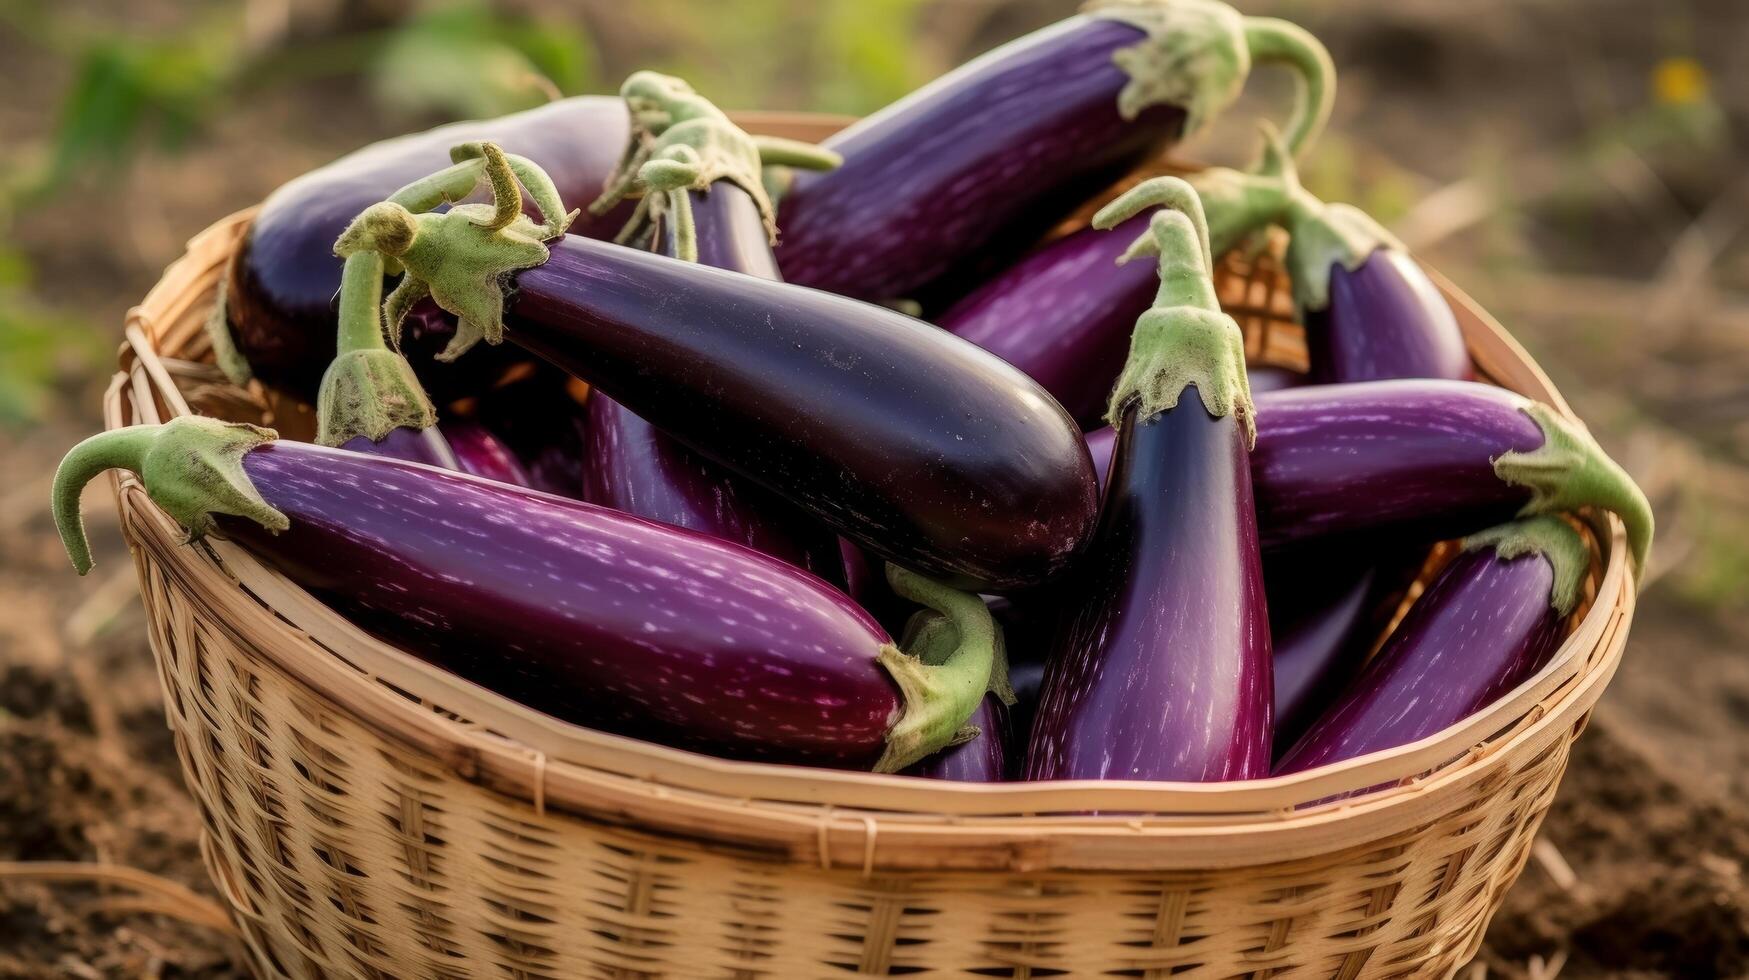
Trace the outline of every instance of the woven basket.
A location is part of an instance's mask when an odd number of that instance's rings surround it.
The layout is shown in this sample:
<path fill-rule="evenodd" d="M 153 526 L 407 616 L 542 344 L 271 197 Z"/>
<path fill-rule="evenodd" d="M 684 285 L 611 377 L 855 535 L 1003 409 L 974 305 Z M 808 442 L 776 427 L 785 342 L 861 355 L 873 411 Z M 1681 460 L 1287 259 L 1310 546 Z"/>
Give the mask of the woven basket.
<path fill-rule="evenodd" d="M 373 640 L 279 575 L 223 540 L 192 545 L 130 475 L 115 474 L 114 492 L 138 571 L 170 726 L 203 821 L 203 852 L 261 977 L 832 977 L 848 975 L 1230 977 L 1447 976 L 1474 954 L 1489 918 L 1518 874 L 1589 712 L 1618 665 L 1634 603 L 1623 526 L 1609 514 L 1590 517 L 1598 555 L 1568 639 L 1548 668 L 1483 713 L 1422 742 L 1291 777 L 1228 784 L 1090 783 L 974 785 L 722 761 L 577 728 L 528 710 Z M 203 327 L 223 265 L 249 219 L 243 212 L 204 231 L 128 318 L 121 368 L 104 401 L 108 427 L 197 412 L 300 429 L 302 409 L 229 386 L 212 365 Z M 1226 260 L 1219 291 L 1262 362 L 1304 359 L 1284 281 L 1267 258 L 1250 267 Z M 1565 403 L 1520 347 L 1458 291 L 1444 285 L 1484 377 L 1565 410 Z M 817 138 L 831 123 L 756 118 L 756 129 Z M 1393 787 L 1336 804 L 1307 804 L 1381 782 Z"/>

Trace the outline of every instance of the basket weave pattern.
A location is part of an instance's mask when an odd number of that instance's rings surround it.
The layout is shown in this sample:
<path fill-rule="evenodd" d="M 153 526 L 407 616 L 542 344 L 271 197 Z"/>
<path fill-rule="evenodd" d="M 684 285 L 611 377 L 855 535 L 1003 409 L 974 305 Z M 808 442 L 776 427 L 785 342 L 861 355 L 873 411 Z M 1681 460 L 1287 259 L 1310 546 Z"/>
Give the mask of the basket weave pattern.
<path fill-rule="evenodd" d="M 261 977 L 819 977 L 902 974 L 929 977 L 1339 977 L 1448 975 L 1475 953 L 1488 919 L 1520 871 L 1578 734 L 1619 659 L 1633 603 L 1619 522 L 1593 520 L 1600 556 L 1570 639 L 1547 670 L 1482 715 L 1421 743 L 1319 772 L 1235 785 L 1091 784 L 976 786 L 722 762 L 574 728 L 537 715 L 378 644 L 225 541 L 191 546 L 130 476 L 113 482 L 151 624 L 150 636 L 185 777 L 203 815 L 203 852 Z M 200 328 L 246 213 L 204 232 L 129 318 L 127 346 L 104 407 L 109 427 L 195 412 L 295 426 L 282 407 L 222 381 Z M 1303 357 L 1279 274 L 1266 262 L 1224 266 L 1219 288 L 1259 360 L 1290 364 Z M 1455 297 L 1478 364 L 1493 379 L 1565 408 L 1523 351 Z M 1343 803 L 1307 805 L 1346 790 L 1383 783 L 1401 785 Z"/>

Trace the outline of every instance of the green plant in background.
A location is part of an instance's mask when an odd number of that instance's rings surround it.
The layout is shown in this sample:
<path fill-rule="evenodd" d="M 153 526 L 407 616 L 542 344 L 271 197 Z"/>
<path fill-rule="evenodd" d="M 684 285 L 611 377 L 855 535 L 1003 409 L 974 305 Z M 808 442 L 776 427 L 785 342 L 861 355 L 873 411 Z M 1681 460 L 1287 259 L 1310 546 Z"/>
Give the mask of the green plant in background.
<path fill-rule="evenodd" d="M 384 105 L 408 114 L 437 115 L 449 118 L 486 118 L 534 106 L 560 95 L 579 92 L 590 82 L 593 59 L 588 38 L 573 25 L 559 21 L 513 18 L 496 13 L 487 3 L 457 2 L 437 5 L 406 20 L 389 34 L 370 70 L 373 91 Z"/>
<path fill-rule="evenodd" d="M 0 427 L 14 427 L 42 419 L 55 386 L 61 379 L 92 376 L 108 342 L 91 324 L 71 315 L 44 308 L 27 295 L 32 273 L 25 257 L 0 245 Z"/>

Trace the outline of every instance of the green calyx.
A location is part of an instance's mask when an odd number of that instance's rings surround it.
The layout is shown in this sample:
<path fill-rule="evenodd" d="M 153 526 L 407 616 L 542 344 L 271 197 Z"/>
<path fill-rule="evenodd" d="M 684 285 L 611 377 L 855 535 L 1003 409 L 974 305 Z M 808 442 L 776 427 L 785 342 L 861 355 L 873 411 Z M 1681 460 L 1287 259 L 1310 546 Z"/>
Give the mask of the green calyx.
<path fill-rule="evenodd" d="M 1551 564 L 1554 574 L 1549 600 L 1552 608 L 1562 616 L 1569 615 L 1577 605 L 1581 585 L 1591 563 L 1590 550 L 1576 529 L 1565 520 L 1552 516 L 1538 516 L 1506 523 L 1475 534 L 1463 540 L 1462 547 L 1466 552 L 1491 547 L 1503 559 L 1509 560 L 1529 554 L 1540 554 Z"/>
<path fill-rule="evenodd" d="M 889 564 L 886 575 L 896 593 L 939 614 L 939 624 L 924 620 L 906 637 L 909 654 L 890 644 L 880 650 L 879 661 L 900 688 L 904 711 L 888 733 L 886 748 L 873 771 L 886 773 L 897 772 L 941 749 L 975 737 L 977 732 L 966 725 L 987 691 L 994 691 L 1008 703 L 1013 703 L 999 631 L 982 600 L 973 594 L 956 590 L 925 577 Z"/>
<path fill-rule="evenodd" d="M 1114 53 L 1113 60 L 1131 79 L 1119 94 L 1119 111 L 1127 119 L 1133 119 L 1149 106 L 1164 104 L 1182 106 L 1186 112 L 1186 137 L 1198 131 L 1235 100 L 1254 64 L 1278 63 L 1293 70 L 1299 83 L 1287 141 L 1295 153 L 1303 153 L 1322 131 L 1333 105 L 1335 70 L 1327 51 L 1312 35 L 1293 24 L 1272 18 L 1246 17 L 1217 0 L 1092 0 L 1083 9 L 1092 16 L 1123 21 L 1147 33 L 1146 39 Z"/>
<path fill-rule="evenodd" d="M 773 245 L 777 236 L 773 196 L 769 193 L 764 168 L 776 166 L 829 170 L 842 163 L 837 154 L 809 143 L 749 135 L 681 79 L 641 70 L 629 77 L 620 90 L 632 119 L 631 141 L 602 195 L 588 206 L 591 214 L 604 215 L 628 197 L 640 197 L 639 204 L 616 240 L 622 244 L 646 242 L 663 216 L 674 222 L 679 259 L 697 261 L 697 240 L 688 191 L 707 191 L 719 180 L 738 186 L 755 202 Z"/>
<path fill-rule="evenodd" d="M 533 162 L 504 154 L 494 143 L 475 143 L 458 146 L 452 153 L 459 165 L 402 189 L 393 199 L 371 206 L 350 224 L 335 244 L 335 254 L 348 258 L 364 250 L 382 254 L 386 268 L 404 270 L 403 279 L 386 301 L 385 317 L 390 337 L 397 343 L 402 322 L 414 304 L 428 295 L 459 320 L 456 334 L 438 359 L 452 361 L 481 340 L 494 344 L 502 342 L 505 282 L 512 273 L 543 264 L 550 255 L 544 242 L 562 234 L 577 212 L 564 212 L 551 179 Z M 476 184 L 483 180 L 493 192 L 490 204 L 457 204 L 445 213 L 417 213 L 398 198 L 417 204 L 466 197 L 460 186 L 470 171 Z M 521 189 L 525 190 L 546 217 L 541 224 L 521 212 Z"/>
<path fill-rule="evenodd" d="M 266 503 L 244 472 L 241 461 L 246 453 L 278 437 L 273 430 L 197 416 L 184 416 L 160 425 L 137 425 L 109 431 L 88 438 L 69 451 L 54 475 L 51 510 L 67 553 L 78 574 L 84 575 L 93 564 L 78 505 L 84 484 L 112 467 L 138 473 L 150 497 L 188 531 L 190 541 L 214 531 L 216 513 L 252 519 L 274 533 L 290 527 L 286 516 Z"/>
<path fill-rule="evenodd" d="M 1543 430 L 1544 444 L 1529 452 L 1508 451 L 1493 461 L 1494 472 L 1505 484 L 1530 488 L 1532 499 L 1518 512 L 1521 517 L 1572 512 L 1589 505 L 1617 513 L 1626 527 L 1637 582 L 1646 567 L 1654 533 L 1654 516 L 1648 499 L 1622 467 L 1607 455 L 1582 424 L 1541 403 L 1531 402 L 1520 409 Z"/>
<path fill-rule="evenodd" d="M 1133 333 L 1129 356 L 1113 390 L 1108 408 L 1108 420 L 1117 425 L 1130 403 L 1136 403 L 1138 421 L 1176 406 L 1185 387 L 1194 385 L 1206 411 L 1214 418 L 1235 414 L 1245 427 L 1247 446 L 1255 443 L 1254 411 L 1245 364 L 1243 335 L 1235 320 L 1220 311 L 1213 284 L 1211 239 L 1197 194 L 1190 184 L 1178 178 L 1161 176 L 1137 186 L 1100 210 L 1093 219 L 1094 228 L 1109 229 L 1147 208 L 1159 206 L 1150 219 L 1147 234 L 1132 245 L 1126 256 L 1158 255 L 1160 284 L 1154 306 L 1139 318 Z"/>
<path fill-rule="evenodd" d="M 324 373 L 317 397 L 318 444 L 337 447 L 360 435 L 379 442 L 394 428 L 421 430 L 436 424 L 437 414 L 407 359 L 384 343 L 381 306 L 382 297 L 383 257 L 377 252 L 362 249 L 347 256 L 343 269 L 336 356 Z"/>

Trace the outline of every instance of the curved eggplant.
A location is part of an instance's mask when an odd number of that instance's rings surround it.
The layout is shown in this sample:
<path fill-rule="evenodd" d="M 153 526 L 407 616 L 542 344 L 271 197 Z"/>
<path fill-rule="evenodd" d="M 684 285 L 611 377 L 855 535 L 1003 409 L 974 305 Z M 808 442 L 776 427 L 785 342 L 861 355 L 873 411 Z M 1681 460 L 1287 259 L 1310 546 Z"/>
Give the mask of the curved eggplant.
<path fill-rule="evenodd" d="M 1463 553 L 1430 584 L 1374 659 L 1275 767 L 1276 774 L 1298 772 L 1417 741 L 1468 718 L 1532 676 L 1545 665 L 1565 637 L 1564 622 L 1576 604 L 1579 585 L 1590 564 L 1590 552 L 1576 531 L 1559 517 L 1543 516 L 1502 526 L 1468 540 Z"/>
<path fill-rule="evenodd" d="M 1262 547 L 1283 550 L 1325 539 L 1382 534 L 1428 543 L 1469 534 L 1517 516 L 1573 511 L 1588 505 L 1616 512 L 1625 522 L 1636 568 L 1643 568 L 1654 528 L 1652 511 L 1642 492 L 1580 424 L 1549 407 L 1506 390 L 1475 382 L 1407 380 L 1307 387 L 1258 396 L 1259 420 L 1251 462 Z M 1104 429 L 1085 436 L 1093 456 L 1109 458 L 1114 433 Z"/>
<path fill-rule="evenodd" d="M 590 210 L 606 213 L 632 193 L 642 194 L 637 210 L 619 238 L 632 241 L 654 238 L 666 255 L 767 279 L 779 278 L 770 244 L 771 208 L 760 180 L 762 160 L 756 142 L 678 79 L 641 71 L 629 78 L 622 91 L 635 122 L 625 165 Z M 843 585 L 845 574 L 837 536 L 778 496 L 736 475 L 678 443 L 605 393 L 597 392 L 589 401 L 583 500 L 741 543 Z"/>
<path fill-rule="evenodd" d="M 349 247 L 385 249 L 409 271 L 388 303 L 391 314 L 428 289 L 445 307 L 463 311 L 452 357 L 478 340 L 505 336 L 588 382 L 701 455 L 776 492 L 885 559 L 974 590 L 995 592 L 1039 584 L 1063 572 L 1091 537 L 1098 502 L 1091 463 L 1074 422 L 1038 385 L 999 359 L 931 325 L 878 306 L 569 235 L 548 246 L 527 236 L 497 232 L 462 214 L 414 214 L 389 202 L 367 211 L 344 236 Z M 528 190 L 539 200 L 554 198 L 550 185 Z M 501 283 L 514 274 L 508 296 Z"/>
<path fill-rule="evenodd" d="M 1151 250 L 1159 255 L 1160 290 L 1154 307 L 1138 320 L 1131 354 L 1111 398 L 1118 435 L 1094 546 L 1071 585 L 1067 616 L 1049 659 L 1026 762 L 1026 779 L 1134 779 L 1204 781 L 1252 778 L 1267 774 L 1273 737 L 1270 644 L 1247 453 L 1254 414 L 1245 378 L 1242 335 L 1234 320 L 1220 313 L 1211 278 L 1212 259 L 1199 201 L 1187 183 L 1161 177 L 1133 189 L 1095 216 L 1096 227 L 1107 227 L 1150 204 L 1168 204 L 1150 219 Z"/>
<path fill-rule="evenodd" d="M 139 472 L 149 494 L 195 537 L 216 531 L 228 536 L 380 638 L 476 683 L 573 723 L 725 757 L 895 771 L 948 743 L 976 708 L 989 683 L 996 632 L 981 601 L 898 569 L 891 570 L 895 589 L 951 618 L 960 645 L 942 666 L 926 666 L 898 651 L 877 624 L 836 590 L 810 575 L 738 545 L 562 498 L 394 460 L 286 441 L 255 427 L 185 416 L 163 425 L 131 427 L 100 434 L 74 448 L 55 475 L 55 516 L 77 570 L 91 566 L 77 509 L 80 487 L 103 469 L 119 466 Z"/>
<path fill-rule="evenodd" d="M 797 174 L 782 196 L 779 223 L 785 235 L 777 256 L 790 282 L 866 299 L 882 300 L 907 296 L 993 245 L 1025 245 L 1101 188 L 1208 122 L 1237 95 L 1253 62 L 1281 62 L 1294 70 L 1301 81 L 1291 139 L 1301 149 L 1322 129 L 1333 93 L 1333 68 L 1321 44 L 1297 27 L 1274 19 L 1244 17 L 1214 0 L 1133 0 L 1105 4 L 991 51 L 825 141 L 844 163 L 828 174 Z"/>
<path fill-rule="evenodd" d="M 491 139 L 538 162 L 552 174 L 568 200 L 593 198 L 618 163 L 629 129 L 623 101 L 606 97 L 578 97 L 493 120 L 463 122 L 372 144 L 281 186 L 258 210 L 227 274 L 223 301 L 211 327 L 221 364 L 238 383 L 256 375 L 266 384 L 308 396 L 334 356 L 335 315 L 333 300 L 341 281 L 342 262 L 331 251 L 338 235 L 364 208 L 388 198 L 396 189 L 448 165 L 450 148 L 460 143 Z M 447 365 L 429 359 L 453 337 L 454 319 L 426 303 L 412 322 L 405 341 L 428 387 L 442 395 L 467 391 L 514 360 L 506 350 L 470 363 Z M 624 224 L 629 206 L 574 227 L 578 234 L 609 235 Z"/>

